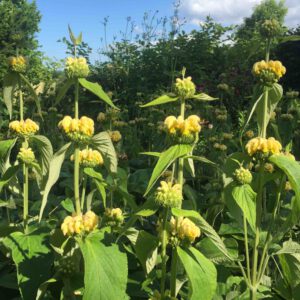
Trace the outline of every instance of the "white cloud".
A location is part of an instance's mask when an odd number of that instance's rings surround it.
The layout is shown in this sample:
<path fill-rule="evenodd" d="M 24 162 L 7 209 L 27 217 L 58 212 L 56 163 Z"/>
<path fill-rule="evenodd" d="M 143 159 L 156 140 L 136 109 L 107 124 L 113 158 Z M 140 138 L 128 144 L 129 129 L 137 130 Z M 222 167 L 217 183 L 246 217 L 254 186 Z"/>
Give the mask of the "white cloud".
<path fill-rule="evenodd" d="M 182 0 L 180 10 L 181 15 L 187 18 L 188 21 L 192 24 L 198 24 L 205 20 L 206 16 L 210 15 L 216 21 L 226 25 L 233 24 L 238 24 L 242 22 L 244 17 L 247 17 L 251 15 L 253 10 L 253 7 L 261 2 L 261 0 Z M 286 25 L 294 27 L 300 23 L 300 0 L 286 0 L 286 5 L 289 9 L 288 13 L 286 17 Z"/>

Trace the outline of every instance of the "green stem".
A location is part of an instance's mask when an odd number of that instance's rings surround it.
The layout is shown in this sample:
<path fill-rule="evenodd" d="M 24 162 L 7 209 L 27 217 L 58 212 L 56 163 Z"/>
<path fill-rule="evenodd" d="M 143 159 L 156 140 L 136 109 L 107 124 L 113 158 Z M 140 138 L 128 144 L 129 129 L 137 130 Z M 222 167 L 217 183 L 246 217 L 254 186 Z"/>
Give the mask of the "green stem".
<path fill-rule="evenodd" d="M 178 182 L 181 186 L 183 189 L 183 174 L 184 164 L 184 160 L 183 158 L 179 158 L 178 163 Z M 184 120 L 185 114 L 185 99 L 181 99 L 180 111 L 180 115 Z"/>
<path fill-rule="evenodd" d="M 248 240 L 247 223 L 245 216 L 246 215 L 243 215 L 244 231 L 244 240 L 245 244 L 246 258 L 247 273 L 248 279 L 249 280 L 251 279 L 250 268 L 250 260 L 249 253 Z"/>
<path fill-rule="evenodd" d="M 276 216 L 280 203 L 281 193 L 286 179 L 286 175 L 282 175 L 281 178 L 280 183 L 278 187 L 278 190 L 276 199 L 275 204 L 273 209 L 271 222 L 268 229 L 266 240 L 263 250 L 260 264 L 258 272 L 258 277 L 259 281 L 260 281 L 265 271 L 269 257 L 268 258 L 267 252 L 269 245 L 272 239 L 271 236 L 271 232 L 273 228 L 273 226 L 275 222 Z"/>
<path fill-rule="evenodd" d="M 82 190 L 81 201 L 81 209 L 83 212 L 84 208 L 85 199 L 86 189 L 87 183 L 87 179 L 86 175 L 83 175 L 83 180 L 82 178 L 83 184 Z"/>
<path fill-rule="evenodd" d="M 23 214 L 24 228 L 26 233 L 27 229 L 28 223 L 27 225 L 28 220 L 29 202 L 28 198 L 29 190 L 29 184 L 28 179 L 29 181 L 28 174 L 28 168 L 25 163 L 24 165 L 23 163 Z"/>
<path fill-rule="evenodd" d="M 19 83 L 18 81 L 19 89 L 19 97 L 20 113 L 20 120 L 23 121 L 24 119 L 24 110 L 23 95 L 21 88 L 21 80 L 19 77 Z"/>
<path fill-rule="evenodd" d="M 253 249 L 252 281 L 252 287 L 251 291 L 252 295 L 251 299 L 254 300 L 256 299 L 257 279 L 258 256 L 258 250 L 260 234 L 261 218 L 262 205 L 263 185 L 263 178 L 264 166 L 263 161 L 260 161 L 259 180 L 259 184 L 257 196 L 256 207 L 256 224 L 255 241 Z"/>
<path fill-rule="evenodd" d="M 174 247 L 172 250 L 172 254 L 171 271 L 170 287 L 171 293 L 171 297 L 176 297 L 176 284 L 177 266 L 178 256 L 176 248 Z"/>
<path fill-rule="evenodd" d="M 78 144 L 75 145 L 74 158 L 74 194 L 76 211 L 77 215 L 81 214 L 80 196 L 79 185 L 79 173 L 80 169 L 79 162 L 79 153 L 80 149 Z M 78 119 L 79 117 L 79 107 L 78 103 L 79 97 L 79 84 L 78 79 L 75 84 L 75 118 Z"/>
<path fill-rule="evenodd" d="M 264 91 L 263 106 L 263 121 L 261 129 L 261 134 L 260 134 L 262 138 L 266 138 L 267 128 L 268 119 L 267 121 L 268 109 L 268 102 L 269 92 L 267 88 L 265 92 Z"/>
<path fill-rule="evenodd" d="M 166 254 L 167 240 L 167 228 L 166 230 L 168 213 L 168 208 L 164 208 L 163 213 L 163 227 L 161 237 L 161 250 L 162 268 L 161 266 L 162 271 L 161 278 L 161 299 L 163 300 L 164 298 L 165 291 L 166 273 L 166 264 L 167 258 Z"/>

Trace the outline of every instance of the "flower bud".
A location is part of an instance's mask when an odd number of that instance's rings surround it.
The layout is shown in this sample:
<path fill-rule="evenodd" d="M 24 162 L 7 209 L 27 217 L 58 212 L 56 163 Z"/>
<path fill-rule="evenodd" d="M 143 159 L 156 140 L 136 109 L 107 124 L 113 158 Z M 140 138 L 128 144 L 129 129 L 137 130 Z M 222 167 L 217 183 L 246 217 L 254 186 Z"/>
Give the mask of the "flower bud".
<path fill-rule="evenodd" d="M 192 81 L 192 78 L 190 77 L 189 77 L 181 79 L 179 78 L 176 79 L 175 88 L 175 92 L 180 98 L 184 99 L 188 99 L 193 97 L 196 91 L 196 89 L 195 85 Z"/>
<path fill-rule="evenodd" d="M 242 167 L 239 167 L 241 168 L 235 170 L 234 175 L 237 181 L 241 184 L 250 184 L 252 181 L 252 175 L 250 171 L 249 170 Z"/>
<path fill-rule="evenodd" d="M 271 20 L 266 20 L 261 24 L 260 28 L 260 32 L 263 38 L 273 38 L 279 35 L 281 31 L 281 26 L 279 22 L 275 19 L 269 19 Z"/>
<path fill-rule="evenodd" d="M 68 57 L 66 61 L 65 68 L 65 72 L 68 78 L 84 78 L 88 76 L 89 72 L 89 67 L 85 58 L 81 57 L 76 58 L 72 57 Z"/>
<path fill-rule="evenodd" d="M 120 141 L 122 139 L 122 135 L 121 135 L 120 131 L 116 130 L 117 131 L 108 131 L 108 133 L 112 141 L 112 142 L 116 143 Z"/>
<path fill-rule="evenodd" d="M 27 165 L 28 165 L 32 164 L 35 160 L 35 156 L 34 153 L 31 148 L 21 148 L 17 156 L 20 161 Z"/>
<path fill-rule="evenodd" d="M 157 188 L 156 195 L 155 193 L 155 198 L 156 202 L 162 206 L 172 208 L 181 207 L 182 199 L 182 192 L 181 185 L 179 184 L 174 184 L 173 186 L 171 182 L 161 181 L 160 184 L 161 186 Z"/>
<path fill-rule="evenodd" d="M 104 216 L 104 222 L 108 225 L 113 227 L 118 226 L 119 226 L 124 222 L 124 218 L 122 210 L 119 208 L 106 208 Z"/>

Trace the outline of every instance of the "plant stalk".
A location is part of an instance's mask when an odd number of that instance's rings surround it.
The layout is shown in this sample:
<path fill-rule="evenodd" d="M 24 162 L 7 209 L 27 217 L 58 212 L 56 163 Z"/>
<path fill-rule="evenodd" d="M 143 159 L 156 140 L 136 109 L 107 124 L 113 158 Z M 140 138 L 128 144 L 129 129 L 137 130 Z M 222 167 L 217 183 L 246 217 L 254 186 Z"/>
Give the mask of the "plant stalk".
<path fill-rule="evenodd" d="M 172 250 L 172 257 L 171 268 L 171 272 L 170 285 L 171 297 L 176 297 L 176 284 L 177 266 L 178 256 L 176 248 L 174 247 Z"/>
<path fill-rule="evenodd" d="M 168 213 L 168 208 L 164 208 L 163 211 L 163 227 L 161 237 L 161 255 L 162 263 L 161 261 L 162 266 L 161 283 L 161 299 L 163 300 L 164 298 L 165 291 L 166 273 L 166 264 L 167 258 L 166 254 L 167 240 L 167 228 L 166 230 Z"/>

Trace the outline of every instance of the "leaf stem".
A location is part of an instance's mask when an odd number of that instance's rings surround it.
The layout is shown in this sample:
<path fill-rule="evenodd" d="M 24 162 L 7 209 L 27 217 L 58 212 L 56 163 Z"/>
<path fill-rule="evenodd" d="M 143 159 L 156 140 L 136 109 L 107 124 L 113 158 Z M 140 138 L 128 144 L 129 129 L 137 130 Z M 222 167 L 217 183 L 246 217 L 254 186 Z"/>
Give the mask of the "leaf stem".
<path fill-rule="evenodd" d="M 166 230 L 168 213 L 168 208 L 164 208 L 163 211 L 163 227 L 161 237 L 161 257 L 162 261 L 161 263 L 162 265 L 161 270 L 162 268 L 161 281 L 161 299 L 163 300 L 164 298 L 165 291 L 166 273 L 166 262 L 167 258 L 166 254 L 167 240 L 167 228 Z"/>
<path fill-rule="evenodd" d="M 85 175 L 83 175 L 82 184 L 83 186 L 82 187 L 81 202 L 81 208 L 82 212 L 84 210 L 85 196 L 86 192 L 87 180 L 87 176 Z"/>
<path fill-rule="evenodd" d="M 246 258 L 247 274 L 248 280 L 252 279 L 251 278 L 250 267 L 250 260 L 249 253 L 248 240 L 247 223 L 244 213 L 243 215 L 244 232 L 244 240 L 245 244 Z"/>

